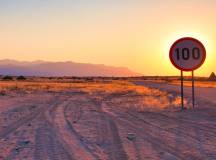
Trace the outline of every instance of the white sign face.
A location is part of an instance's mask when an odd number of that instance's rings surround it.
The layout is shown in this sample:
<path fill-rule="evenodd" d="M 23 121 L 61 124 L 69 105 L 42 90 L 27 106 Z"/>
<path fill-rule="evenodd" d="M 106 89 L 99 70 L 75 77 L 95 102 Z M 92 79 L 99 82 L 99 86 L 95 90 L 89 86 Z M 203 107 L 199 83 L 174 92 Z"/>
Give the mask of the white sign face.
<path fill-rule="evenodd" d="M 199 41 L 193 38 L 187 37 L 186 38 L 182 38 L 176 41 L 171 47 L 169 55 L 171 61 L 174 66 L 180 70 L 185 71 L 192 71 L 198 69 L 204 62 L 206 58 L 206 51 L 204 45 Z"/>

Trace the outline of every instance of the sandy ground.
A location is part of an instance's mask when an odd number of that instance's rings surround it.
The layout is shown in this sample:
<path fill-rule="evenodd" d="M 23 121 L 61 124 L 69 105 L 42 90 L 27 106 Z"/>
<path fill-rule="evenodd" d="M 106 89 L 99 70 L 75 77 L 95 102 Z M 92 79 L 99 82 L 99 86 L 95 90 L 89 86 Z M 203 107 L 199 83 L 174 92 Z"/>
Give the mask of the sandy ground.
<path fill-rule="evenodd" d="M 210 85 L 206 84 L 202 86 L 204 87 L 199 87 L 203 85 L 199 83 L 200 82 L 195 83 L 195 92 L 196 100 L 201 103 L 202 101 L 207 102 L 211 102 L 216 104 L 216 96 L 215 98 L 216 92 L 216 88 L 214 87 L 207 87 L 205 86 L 210 86 L 211 82 L 208 82 L 209 84 Z M 149 81 L 144 81 L 142 82 L 137 82 L 133 83 L 135 84 L 152 88 L 160 89 L 160 90 L 173 93 L 177 93 L 180 94 L 181 88 L 180 90 L 180 85 L 170 84 L 165 82 L 157 83 Z M 184 93 L 185 98 L 190 99 L 191 99 L 192 92 L 191 83 L 189 85 L 189 82 L 185 82 L 186 84 L 184 87 Z M 209 107 L 207 106 L 201 106 L 201 108 L 205 107 Z"/>
<path fill-rule="evenodd" d="M 56 92 L 39 91 L 30 93 L 6 95 L 0 97 L 0 159 L 5 160 L 110 160 L 216 160 L 216 112 L 214 95 L 209 95 L 207 99 L 203 98 L 197 101 L 197 109 L 190 109 L 190 96 L 187 97 L 185 103 L 188 109 L 180 112 L 180 100 L 178 91 L 178 87 L 174 86 L 169 87 L 164 84 L 160 84 L 139 82 L 140 87 L 131 85 L 129 90 L 126 84 L 114 85 L 107 87 L 85 85 L 78 89 L 67 89 Z M 147 89 L 145 86 L 152 87 Z M 205 93 L 208 89 L 204 89 Z"/>

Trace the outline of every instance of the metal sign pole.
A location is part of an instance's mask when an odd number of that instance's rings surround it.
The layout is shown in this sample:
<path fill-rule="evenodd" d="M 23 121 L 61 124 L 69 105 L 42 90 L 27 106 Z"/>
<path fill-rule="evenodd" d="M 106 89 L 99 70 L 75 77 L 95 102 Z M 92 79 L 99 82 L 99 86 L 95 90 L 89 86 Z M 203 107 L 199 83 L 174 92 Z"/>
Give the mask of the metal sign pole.
<path fill-rule="evenodd" d="M 194 71 L 192 71 L 192 99 L 193 109 L 195 106 L 195 98 L 194 85 L 194 80 L 195 82 L 194 77 Z"/>
<path fill-rule="evenodd" d="M 181 69 L 181 98 L 182 108 L 183 111 L 184 107 L 184 99 L 183 86 L 183 79 L 184 81 L 183 76 L 183 71 Z"/>
<path fill-rule="evenodd" d="M 195 107 L 195 89 L 194 82 L 195 84 L 194 71 L 197 69 L 203 64 L 206 58 L 206 51 L 204 45 L 198 40 L 194 38 L 190 37 L 183 37 L 174 42 L 171 47 L 169 53 L 169 57 L 171 62 L 175 67 L 181 71 L 181 102 L 182 104 L 181 108 L 182 110 L 186 109 L 184 106 L 184 81 L 183 72 L 186 71 L 192 71 L 192 104 L 194 109 Z"/>

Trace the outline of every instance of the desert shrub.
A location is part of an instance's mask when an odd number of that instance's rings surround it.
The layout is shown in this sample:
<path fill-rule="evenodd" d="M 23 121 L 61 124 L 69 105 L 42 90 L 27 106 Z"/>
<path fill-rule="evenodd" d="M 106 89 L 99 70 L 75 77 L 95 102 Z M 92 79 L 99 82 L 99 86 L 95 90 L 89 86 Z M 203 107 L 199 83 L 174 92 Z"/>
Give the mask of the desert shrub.
<path fill-rule="evenodd" d="M 26 80 L 26 77 L 22 76 L 20 76 L 15 79 L 19 80 Z"/>
<path fill-rule="evenodd" d="M 13 77 L 11 76 L 5 76 L 1 79 L 4 80 L 13 80 Z"/>
<path fill-rule="evenodd" d="M 6 95 L 6 91 L 2 91 L 4 90 L 0 91 L 0 96 L 5 96 Z"/>
<path fill-rule="evenodd" d="M 120 77 L 114 77 L 111 79 L 116 80 L 120 80 Z"/>
<path fill-rule="evenodd" d="M 94 80 L 94 78 L 92 77 L 86 77 L 85 80 L 89 82 L 93 82 Z"/>

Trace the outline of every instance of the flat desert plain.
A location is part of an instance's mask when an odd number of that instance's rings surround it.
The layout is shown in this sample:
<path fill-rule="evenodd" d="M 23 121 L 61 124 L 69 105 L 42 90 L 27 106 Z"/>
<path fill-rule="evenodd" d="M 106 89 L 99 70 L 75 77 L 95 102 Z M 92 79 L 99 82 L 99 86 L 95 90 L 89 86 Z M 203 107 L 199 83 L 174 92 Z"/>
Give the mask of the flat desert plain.
<path fill-rule="evenodd" d="M 3 160 L 216 160 L 216 89 L 208 87 L 202 86 L 196 88 L 196 104 L 195 109 L 192 109 L 190 91 L 190 87 L 185 87 L 185 104 L 186 110 L 181 111 L 180 108 L 179 86 L 174 84 L 141 81 L 137 82 L 119 81 L 105 81 L 72 83 L 68 82 L 34 82 L 0 81 L 0 159 Z"/>

